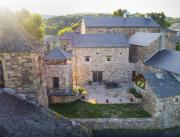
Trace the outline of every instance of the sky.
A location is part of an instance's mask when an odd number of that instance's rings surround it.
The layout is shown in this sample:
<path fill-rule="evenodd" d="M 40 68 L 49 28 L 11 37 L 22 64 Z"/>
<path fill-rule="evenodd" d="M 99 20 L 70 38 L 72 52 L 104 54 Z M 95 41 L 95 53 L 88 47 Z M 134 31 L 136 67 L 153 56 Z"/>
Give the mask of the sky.
<path fill-rule="evenodd" d="M 132 13 L 139 12 L 143 13 L 152 12 L 159 12 L 163 11 L 167 16 L 178 17 L 180 17 L 180 0 L 0 0 L 0 8 L 8 8 L 14 11 L 22 9 L 27 9 L 32 12 L 43 14 L 54 15 L 64 15 L 76 13 L 111 13 L 116 10 L 120 8 L 122 9 L 126 9 Z"/>

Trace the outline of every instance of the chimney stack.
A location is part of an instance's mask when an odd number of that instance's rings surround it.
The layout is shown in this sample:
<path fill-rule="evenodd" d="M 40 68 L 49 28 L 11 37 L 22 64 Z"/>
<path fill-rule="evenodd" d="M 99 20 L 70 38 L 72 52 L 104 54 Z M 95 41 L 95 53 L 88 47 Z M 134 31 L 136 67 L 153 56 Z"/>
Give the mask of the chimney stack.
<path fill-rule="evenodd" d="M 165 49 L 165 33 L 162 29 L 161 31 L 160 34 L 161 32 L 160 41 L 160 46 L 159 44 L 160 50 Z"/>

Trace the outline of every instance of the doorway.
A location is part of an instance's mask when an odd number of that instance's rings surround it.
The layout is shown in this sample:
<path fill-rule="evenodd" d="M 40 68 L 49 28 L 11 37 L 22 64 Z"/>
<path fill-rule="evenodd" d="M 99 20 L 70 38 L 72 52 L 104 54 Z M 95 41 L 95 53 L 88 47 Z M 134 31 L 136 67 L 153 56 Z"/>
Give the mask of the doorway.
<path fill-rule="evenodd" d="M 59 77 L 53 77 L 53 88 L 58 88 L 59 90 Z"/>
<path fill-rule="evenodd" d="M 0 59 L 0 88 L 4 88 L 5 86 L 4 76 L 3 67 L 2 61 Z"/>
<path fill-rule="evenodd" d="M 93 72 L 93 82 L 96 83 L 101 83 L 103 80 L 103 75 L 101 71 L 95 71 L 97 72 Z"/>

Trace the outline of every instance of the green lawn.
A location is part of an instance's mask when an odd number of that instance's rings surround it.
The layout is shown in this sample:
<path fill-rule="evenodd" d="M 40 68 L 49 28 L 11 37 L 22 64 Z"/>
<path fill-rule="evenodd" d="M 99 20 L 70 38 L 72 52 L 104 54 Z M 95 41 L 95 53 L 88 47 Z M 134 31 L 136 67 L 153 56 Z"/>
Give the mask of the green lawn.
<path fill-rule="evenodd" d="M 135 104 L 92 104 L 81 101 L 76 101 L 76 102 L 65 104 L 58 104 L 52 105 L 49 107 L 58 113 L 64 115 L 65 117 L 72 118 L 146 118 L 151 116 L 139 106 Z"/>

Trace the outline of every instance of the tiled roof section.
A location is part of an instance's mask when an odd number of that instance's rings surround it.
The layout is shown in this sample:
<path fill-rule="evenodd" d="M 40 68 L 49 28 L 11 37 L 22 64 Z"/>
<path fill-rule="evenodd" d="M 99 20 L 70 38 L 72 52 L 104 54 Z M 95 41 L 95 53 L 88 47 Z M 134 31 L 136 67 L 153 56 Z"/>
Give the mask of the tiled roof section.
<path fill-rule="evenodd" d="M 90 16 L 88 17 L 84 17 L 84 22 L 87 28 L 88 27 L 135 27 L 139 28 L 137 27 L 153 28 L 158 28 L 161 26 L 153 20 L 154 19 L 139 17 L 134 17 L 128 18 L 116 17 L 106 16 L 96 17 Z"/>
<path fill-rule="evenodd" d="M 167 49 L 163 49 L 165 50 L 161 50 L 159 51 L 150 58 L 145 61 L 145 65 L 148 65 L 162 69 L 170 72 L 175 73 L 180 75 L 180 60 L 179 62 L 180 57 L 180 53 L 179 51 L 175 51 Z"/>
<path fill-rule="evenodd" d="M 114 47 L 118 48 L 125 47 L 129 47 L 128 40 L 128 39 L 127 35 L 123 34 L 115 33 L 117 34 L 83 34 L 75 35 L 74 39 L 72 41 L 72 47 L 81 48 L 103 48 Z"/>
<path fill-rule="evenodd" d="M 144 46 L 148 46 L 153 42 L 157 40 L 161 35 L 160 33 L 156 33 L 142 32 L 136 32 L 136 33 L 132 35 L 129 39 L 129 44 L 134 45 Z"/>
<path fill-rule="evenodd" d="M 45 57 L 46 60 L 63 60 L 70 59 L 71 58 L 71 54 L 65 51 L 59 47 L 57 47 L 55 48 L 48 53 L 47 54 Z"/>
<path fill-rule="evenodd" d="M 15 17 L 14 14 L 9 11 L 1 11 L 0 9 L 0 52 L 28 52 L 37 50 L 41 45 L 41 44 L 34 39 L 19 23 Z"/>
<path fill-rule="evenodd" d="M 151 88 L 155 93 L 157 96 L 161 98 L 173 96 L 180 95 L 180 82 L 175 78 L 168 72 L 164 72 L 163 70 L 162 74 L 163 72 L 163 77 L 164 78 L 160 79 L 157 78 L 155 73 L 153 72 L 146 72 L 144 75 L 144 76 Z"/>

